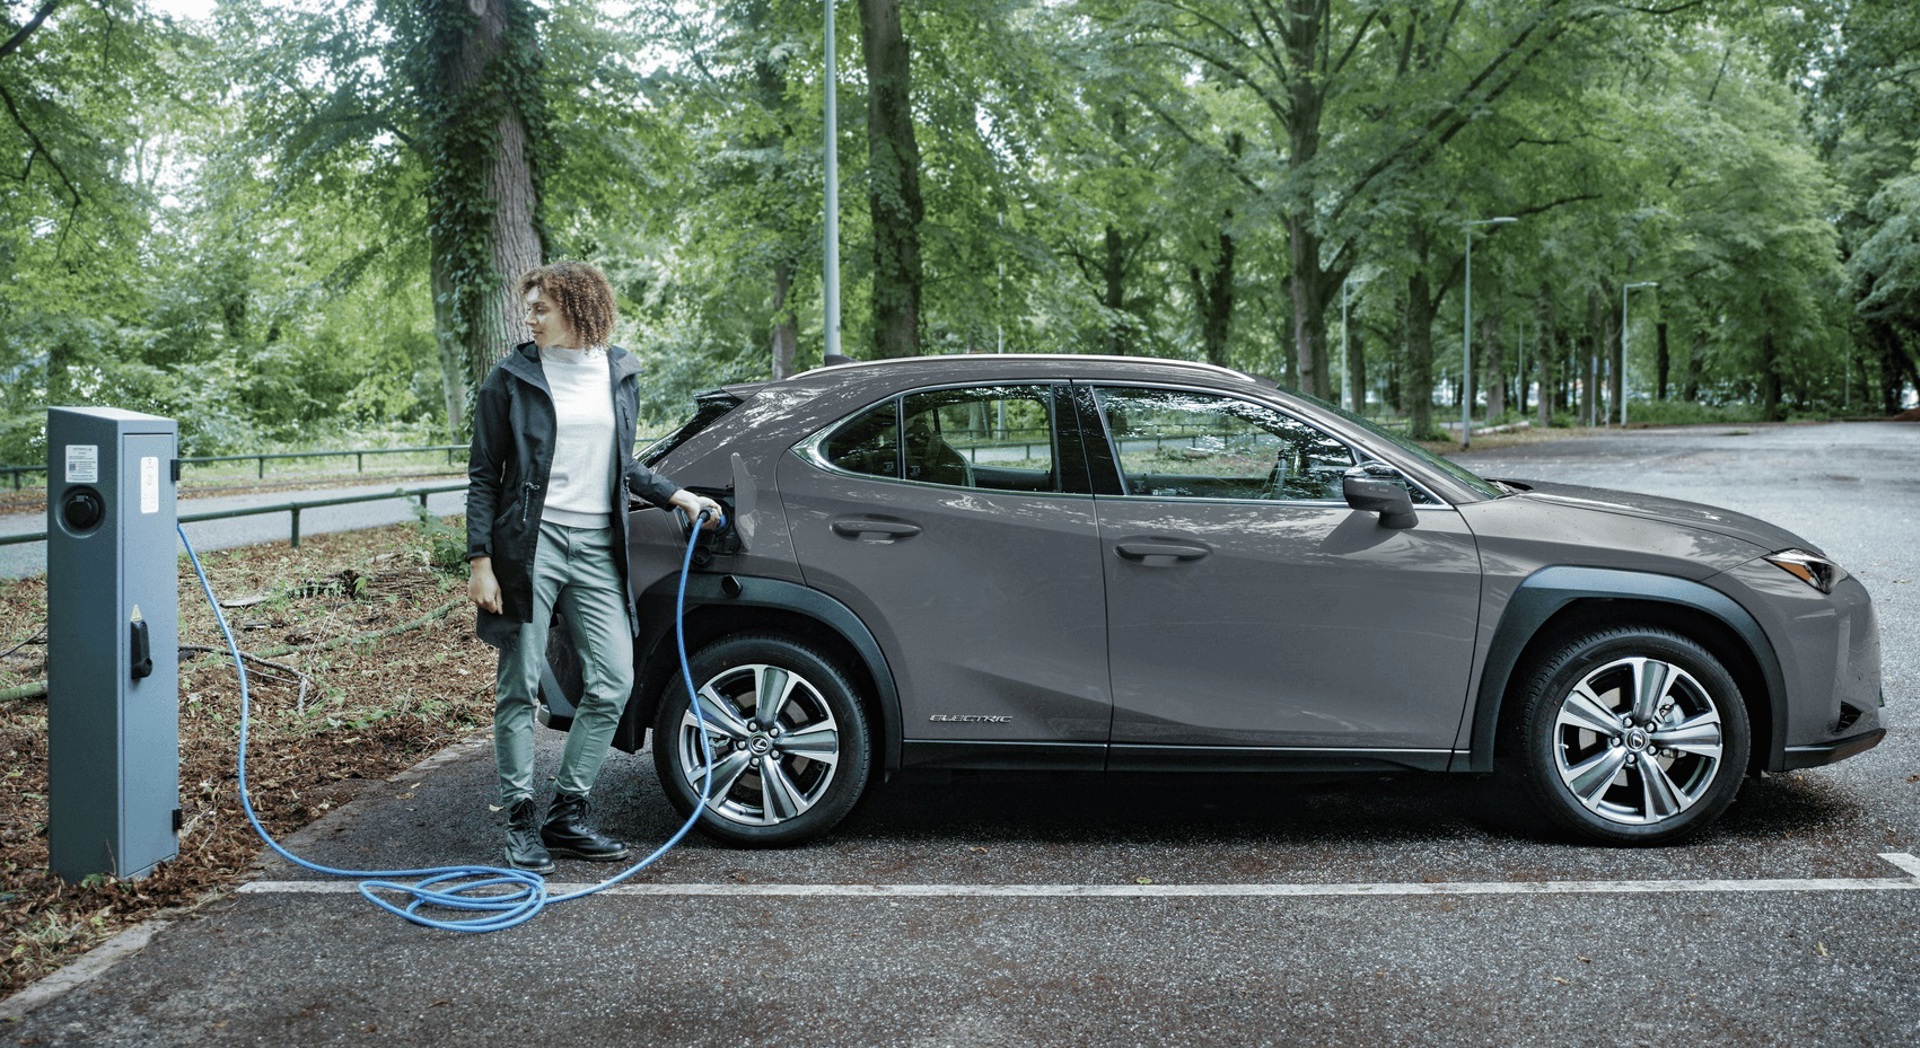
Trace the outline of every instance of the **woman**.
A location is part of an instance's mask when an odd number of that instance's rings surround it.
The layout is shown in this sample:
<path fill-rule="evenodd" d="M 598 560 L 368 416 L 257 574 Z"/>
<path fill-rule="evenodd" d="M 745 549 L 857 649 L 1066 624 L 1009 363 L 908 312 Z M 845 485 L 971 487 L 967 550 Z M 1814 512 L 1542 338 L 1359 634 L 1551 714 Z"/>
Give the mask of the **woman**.
<path fill-rule="evenodd" d="M 601 271 L 583 262 L 563 262 L 530 271 L 518 283 L 533 341 L 518 345 L 496 365 L 476 395 L 467 502 L 471 600 L 478 606 L 478 635 L 500 649 L 496 686 L 495 747 L 501 797 L 508 814 L 506 861 L 513 867 L 544 873 L 554 870 L 554 854 L 607 862 L 626 857 L 627 846 L 594 830 L 587 822 L 588 798 L 633 685 L 634 608 L 627 577 L 628 493 L 657 507 L 720 513 L 718 503 L 685 491 L 633 458 L 639 362 L 608 342 L 616 317 L 612 290 Z M 554 611 L 563 614 L 580 658 L 584 687 L 555 777 L 557 796 L 536 828 L 533 778 L 535 706 Z"/>

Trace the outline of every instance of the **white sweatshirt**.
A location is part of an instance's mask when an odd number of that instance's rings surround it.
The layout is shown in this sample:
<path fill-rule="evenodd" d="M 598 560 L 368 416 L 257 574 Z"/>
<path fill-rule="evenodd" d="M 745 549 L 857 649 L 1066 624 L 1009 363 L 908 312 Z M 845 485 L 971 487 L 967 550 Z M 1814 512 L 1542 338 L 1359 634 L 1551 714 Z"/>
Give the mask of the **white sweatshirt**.
<path fill-rule="evenodd" d="M 555 447 L 542 520 L 576 528 L 604 528 L 611 525 L 614 481 L 615 426 L 610 369 L 606 352 L 601 348 L 579 349 L 540 347 L 542 367 L 552 395 L 556 417 Z"/>

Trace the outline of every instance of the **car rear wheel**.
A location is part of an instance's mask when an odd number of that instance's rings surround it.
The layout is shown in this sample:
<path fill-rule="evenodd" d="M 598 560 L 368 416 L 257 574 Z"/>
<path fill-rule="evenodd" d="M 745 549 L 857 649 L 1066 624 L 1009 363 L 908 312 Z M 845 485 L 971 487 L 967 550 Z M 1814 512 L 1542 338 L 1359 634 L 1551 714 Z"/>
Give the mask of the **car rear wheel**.
<path fill-rule="evenodd" d="M 867 722 L 848 677 L 830 660 L 808 646 L 776 635 L 752 635 L 723 639 L 700 650 L 689 661 L 706 723 L 704 729 L 696 718 L 682 680 L 676 674 L 660 704 L 654 727 L 652 750 L 658 775 L 669 799 L 684 816 L 695 808 L 711 758 L 713 781 L 699 824 L 709 834 L 738 844 L 769 846 L 797 844 L 825 833 L 844 818 L 865 788 L 871 760 Z"/>
<path fill-rule="evenodd" d="M 1733 800 L 1747 765 L 1750 725 L 1737 685 L 1724 667 L 1699 644 L 1678 633 L 1647 627 L 1620 627 L 1579 636 L 1539 661 L 1528 678 L 1516 741 L 1529 790 L 1550 819 L 1582 836 L 1609 843 L 1648 844 L 1675 841 L 1715 821 Z"/>

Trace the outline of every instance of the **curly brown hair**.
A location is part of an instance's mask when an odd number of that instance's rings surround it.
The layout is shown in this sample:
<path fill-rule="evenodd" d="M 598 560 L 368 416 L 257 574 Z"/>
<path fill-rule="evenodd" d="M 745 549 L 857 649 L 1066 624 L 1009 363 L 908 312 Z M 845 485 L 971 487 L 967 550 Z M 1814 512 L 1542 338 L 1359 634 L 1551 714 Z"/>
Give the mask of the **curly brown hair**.
<path fill-rule="evenodd" d="M 522 297 L 537 287 L 585 346 L 600 346 L 608 344 L 616 319 L 614 293 L 605 275 L 593 265 L 577 261 L 563 261 L 532 269 L 519 281 L 519 293 Z"/>

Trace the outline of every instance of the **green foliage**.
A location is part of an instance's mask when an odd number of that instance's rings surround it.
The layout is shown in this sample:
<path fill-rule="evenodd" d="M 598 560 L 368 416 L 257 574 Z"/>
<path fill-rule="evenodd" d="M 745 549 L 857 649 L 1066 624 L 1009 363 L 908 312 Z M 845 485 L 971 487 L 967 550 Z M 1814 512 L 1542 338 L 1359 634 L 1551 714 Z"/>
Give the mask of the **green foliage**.
<path fill-rule="evenodd" d="M 452 526 L 420 504 L 414 502 L 413 509 L 416 518 L 415 527 L 426 546 L 427 563 L 437 571 L 450 575 L 465 576 L 467 569 L 467 538 L 464 528 Z"/>
<path fill-rule="evenodd" d="M 1752 403 L 1733 403 L 1717 405 L 1676 400 L 1658 401 L 1636 401 L 1629 405 L 1629 422 L 1636 425 L 1685 425 L 1750 423 L 1762 421 L 1762 408 Z"/>
<path fill-rule="evenodd" d="M 1218 360 L 1312 389 L 1324 379 L 1299 370 L 1301 339 L 1322 341 L 1335 389 L 1341 333 L 1361 349 L 1368 402 L 1427 426 L 1461 371 L 1465 220 L 1511 214 L 1521 222 L 1475 233 L 1472 280 L 1477 383 L 1533 398 L 1533 347 L 1551 346 L 1555 373 L 1542 391 L 1556 420 L 1585 417 L 1596 362 L 1624 378 L 1630 418 L 1714 419 L 1894 406 L 1920 378 L 1920 8 L 1898 0 L 1632 5 L 1491 0 L 1473 4 L 1280 0 L 983 0 L 965 4 L 902 4 L 921 157 L 922 344 L 928 352 L 1108 351 Z M 463 0 L 223 0 L 207 25 L 178 27 L 129 0 L 68 2 L 0 60 L 0 144 L 13 150 L 0 205 L 0 460 L 40 461 L 48 403 L 106 403 L 178 417 L 187 455 L 316 445 L 337 434 L 391 434 L 410 443 L 442 439 L 474 383 L 473 340 L 501 290 L 486 180 L 506 113 L 524 121 L 535 225 L 549 255 L 594 259 L 615 279 L 623 322 L 616 337 L 645 360 L 643 429 L 677 422 L 695 390 L 768 376 L 776 329 L 797 340 L 796 368 L 816 363 L 822 348 L 823 45 L 818 0 L 509 1 L 501 57 L 460 85 L 445 79 L 476 24 Z M 871 345 L 873 280 L 859 19 L 845 9 L 838 24 L 844 346 Z M 1660 326 L 1669 334 L 1668 402 L 1651 401 Z M 1659 281 L 1632 295 L 1626 350 L 1617 363 L 1622 285 Z M 1267 10 L 1287 13 L 1288 33 L 1261 31 Z M 1351 329 L 1338 328 L 1343 279 Z"/>

